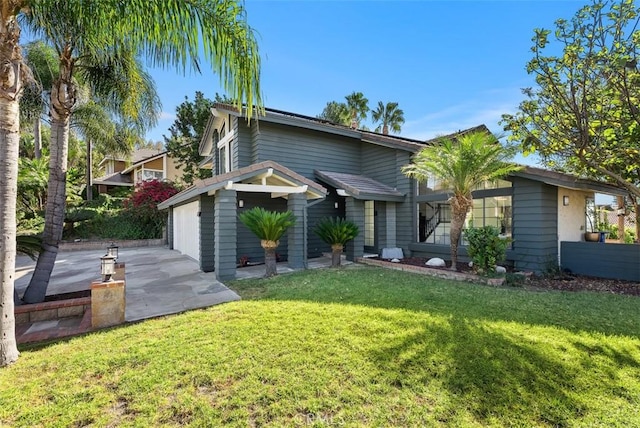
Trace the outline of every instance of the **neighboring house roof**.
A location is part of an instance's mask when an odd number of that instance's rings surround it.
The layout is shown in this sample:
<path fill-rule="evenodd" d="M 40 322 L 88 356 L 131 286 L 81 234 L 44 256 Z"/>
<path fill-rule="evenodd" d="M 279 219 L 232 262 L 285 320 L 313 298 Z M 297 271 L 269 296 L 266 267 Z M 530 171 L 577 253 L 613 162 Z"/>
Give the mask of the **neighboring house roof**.
<path fill-rule="evenodd" d="M 133 184 L 129 175 L 123 175 L 119 172 L 111 174 L 97 178 L 94 178 L 92 182 L 97 185 L 103 185 L 124 186 L 132 186 Z"/>
<path fill-rule="evenodd" d="M 265 161 L 209 178 L 197 181 L 190 187 L 158 205 L 158 209 L 166 209 L 170 207 L 187 201 L 205 193 L 212 194 L 216 191 L 223 188 L 236 189 L 240 191 L 272 193 L 272 197 L 281 196 L 296 192 L 305 193 L 308 199 L 317 199 L 324 198 L 328 192 L 326 188 L 273 161 Z"/>
<path fill-rule="evenodd" d="M 560 187 L 577 190 L 585 190 L 608 194 L 625 196 L 628 193 L 624 189 L 605 183 L 593 180 L 585 179 L 569 174 L 528 166 L 524 166 L 522 170 L 509 174 L 512 176 L 520 177 L 529 179 Z"/>
<path fill-rule="evenodd" d="M 135 152 L 132 156 L 132 164 L 124 170 L 123 169 L 122 174 L 126 174 L 132 171 L 137 167 L 144 163 L 160 158 L 169 152 L 155 149 L 140 149 Z"/>
<path fill-rule="evenodd" d="M 356 199 L 367 200 L 373 200 L 397 202 L 403 202 L 406 196 L 393 188 L 368 177 L 361 175 L 316 170 L 314 173 L 317 178 L 337 189 L 342 190 L 347 194 L 342 196 L 351 196 Z"/>
<path fill-rule="evenodd" d="M 110 160 L 114 161 L 118 161 L 125 162 L 128 160 L 123 157 L 119 156 L 107 155 L 101 160 L 98 166 L 98 167 L 102 167 L 103 164 Z"/>

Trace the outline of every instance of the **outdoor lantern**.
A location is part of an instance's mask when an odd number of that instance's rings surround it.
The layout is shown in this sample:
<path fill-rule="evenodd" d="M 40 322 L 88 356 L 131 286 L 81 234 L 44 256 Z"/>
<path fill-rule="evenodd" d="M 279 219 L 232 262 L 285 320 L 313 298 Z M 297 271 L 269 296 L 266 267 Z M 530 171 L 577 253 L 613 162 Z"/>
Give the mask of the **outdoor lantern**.
<path fill-rule="evenodd" d="M 569 196 L 565 195 L 564 197 L 563 195 L 563 204 L 564 206 L 568 206 L 569 204 Z"/>
<path fill-rule="evenodd" d="M 107 249 L 107 255 L 112 256 L 114 259 L 114 261 L 117 260 L 118 256 L 118 251 L 119 247 L 112 242 L 108 248 Z"/>
<path fill-rule="evenodd" d="M 106 256 L 101 257 L 101 273 L 103 277 L 103 282 L 107 282 L 112 281 L 112 277 L 115 273 L 115 257 L 109 254 L 104 255 Z"/>

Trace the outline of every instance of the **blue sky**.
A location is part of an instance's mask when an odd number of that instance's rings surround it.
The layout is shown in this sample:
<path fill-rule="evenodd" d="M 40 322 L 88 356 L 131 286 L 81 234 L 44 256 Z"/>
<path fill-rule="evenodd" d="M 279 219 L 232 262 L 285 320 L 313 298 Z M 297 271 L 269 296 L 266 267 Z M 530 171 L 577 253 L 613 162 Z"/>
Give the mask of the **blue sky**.
<path fill-rule="evenodd" d="M 246 0 L 249 24 L 257 31 L 262 63 L 262 90 L 266 106 L 312 116 L 319 114 L 329 100 L 344 101 L 344 96 L 354 91 L 364 92 L 372 108 L 379 102 L 396 101 L 404 111 L 406 122 L 400 135 L 411 138 L 426 139 L 485 123 L 494 133 L 500 133 L 499 119 L 502 113 L 514 112 L 522 97 L 520 89 L 532 85 L 534 80 L 525 72 L 525 64 L 531 57 L 530 47 L 534 28 L 552 28 L 557 18 L 570 18 L 587 2 L 570 0 L 552 1 L 299 1 Z M 191 100 L 198 89 L 211 99 L 220 89 L 217 76 L 210 73 L 181 75 L 173 70 L 152 69 L 163 105 L 163 112 L 157 127 L 147 134 L 148 139 L 160 142 L 175 118 L 175 108 L 188 96 Z"/>

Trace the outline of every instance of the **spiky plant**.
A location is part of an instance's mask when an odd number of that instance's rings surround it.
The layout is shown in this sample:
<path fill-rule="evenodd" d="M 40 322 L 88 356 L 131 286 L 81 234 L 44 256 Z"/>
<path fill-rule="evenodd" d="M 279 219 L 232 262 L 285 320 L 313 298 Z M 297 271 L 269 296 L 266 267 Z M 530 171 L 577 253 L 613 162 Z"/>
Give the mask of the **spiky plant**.
<path fill-rule="evenodd" d="M 42 249 L 42 239 L 38 236 L 30 232 L 18 232 L 16 238 L 16 250 L 18 254 L 22 254 L 26 255 L 32 259 L 32 260 L 36 260 Z"/>
<path fill-rule="evenodd" d="M 266 270 L 265 277 L 269 277 L 277 275 L 275 250 L 279 244 L 279 240 L 289 227 L 295 224 L 295 217 L 291 211 L 281 212 L 269 211 L 259 207 L 255 207 L 238 215 L 240 221 L 259 238 L 261 239 L 261 245 L 265 252 L 265 264 Z"/>
<path fill-rule="evenodd" d="M 313 230 L 315 234 L 319 236 L 323 241 L 331 246 L 332 250 L 332 267 L 340 266 L 341 262 L 341 255 L 347 242 L 355 238 L 359 233 L 359 229 L 356 223 L 337 217 L 335 218 L 324 218 L 317 224 Z"/>

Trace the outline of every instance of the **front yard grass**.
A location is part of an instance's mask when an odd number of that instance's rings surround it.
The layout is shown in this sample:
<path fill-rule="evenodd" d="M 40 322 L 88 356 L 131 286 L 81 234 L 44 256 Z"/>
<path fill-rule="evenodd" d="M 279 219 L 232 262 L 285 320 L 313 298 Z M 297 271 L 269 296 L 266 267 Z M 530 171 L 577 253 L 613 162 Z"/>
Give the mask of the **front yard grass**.
<path fill-rule="evenodd" d="M 539 292 L 465 284 L 373 267 L 353 267 L 333 270 L 308 271 L 264 280 L 236 281 L 227 285 L 239 292 L 245 300 L 96 333 L 66 341 L 25 348 L 17 365 L 0 370 L 0 425 L 17 426 L 265 426 L 640 426 L 640 298 L 596 293 Z"/>

